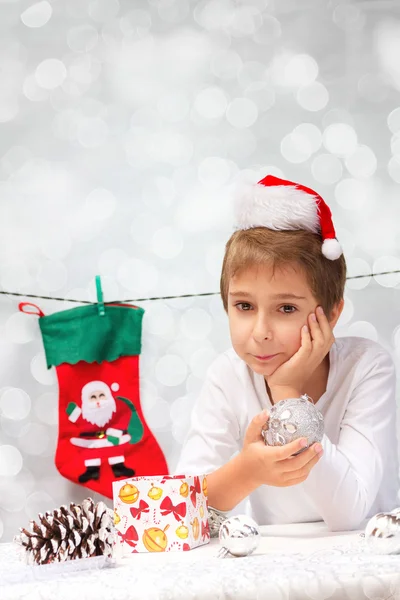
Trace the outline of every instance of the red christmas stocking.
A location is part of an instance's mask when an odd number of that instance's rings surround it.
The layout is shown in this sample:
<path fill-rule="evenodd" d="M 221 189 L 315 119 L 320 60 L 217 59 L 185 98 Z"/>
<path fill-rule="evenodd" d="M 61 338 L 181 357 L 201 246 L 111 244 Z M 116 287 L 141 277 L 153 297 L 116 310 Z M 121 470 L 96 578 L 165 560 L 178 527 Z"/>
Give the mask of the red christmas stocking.
<path fill-rule="evenodd" d="M 143 475 L 163 475 L 168 473 L 167 463 L 160 447 L 145 421 L 140 403 L 139 382 L 139 356 L 141 349 L 141 328 L 144 309 L 135 306 L 118 304 L 103 304 L 98 280 L 99 303 L 75 308 L 45 316 L 36 305 L 22 303 L 19 310 L 30 313 L 32 306 L 40 317 L 39 322 L 43 340 L 48 368 L 55 365 L 59 384 L 59 432 L 55 463 L 58 470 L 65 477 L 88 488 L 112 498 L 112 480 Z"/>

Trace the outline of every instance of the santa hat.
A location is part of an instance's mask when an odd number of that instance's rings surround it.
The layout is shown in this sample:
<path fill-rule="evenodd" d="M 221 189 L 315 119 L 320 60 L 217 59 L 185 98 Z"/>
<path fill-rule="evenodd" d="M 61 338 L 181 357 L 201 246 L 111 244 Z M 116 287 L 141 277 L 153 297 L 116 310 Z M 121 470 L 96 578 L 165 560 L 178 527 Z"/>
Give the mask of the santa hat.
<path fill-rule="evenodd" d="M 275 177 L 270 174 L 255 184 L 240 192 L 236 199 L 236 229 L 248 229 L 256 227 L 264 227 L 275 230 L 305 230 L 320 234 L 322 238 L 322 252 L 325 257 L 331 260 L 338 259 L 342 254 L 342 249 L 336 237 L 330 209 L 321 196 L 311 189 L 302 185 Z"/>

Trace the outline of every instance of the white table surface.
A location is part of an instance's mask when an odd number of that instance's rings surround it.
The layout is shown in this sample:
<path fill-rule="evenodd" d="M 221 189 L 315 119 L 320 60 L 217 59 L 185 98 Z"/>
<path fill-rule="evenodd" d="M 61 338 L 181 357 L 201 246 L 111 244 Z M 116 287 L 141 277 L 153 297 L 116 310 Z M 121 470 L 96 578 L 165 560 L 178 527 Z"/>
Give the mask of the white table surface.
<path fill-rule="evenodd" d="M 189 552 L 175 553 L 134 554 L 126 558 L 119 558 L 115 567 L 104 568 L 104 559 L 90 559 L 86 561 L 72 561 L 68 564 L 39 567 L 29 567 L 20 562 L 15 544 L 0 544 L 0 600 L 159 600 L 235 600 L 287 600 L 312 599 L 357 600 L 366 598 L 373 600 L 400 600 L 400 555 L 385 555 L 374 552 L 358 532 L 330 533 L 322 522 L 317 523 L 261 527 L 262 538 L 256 553 L 246 558 L 217 558 L 218 540 Z"/>

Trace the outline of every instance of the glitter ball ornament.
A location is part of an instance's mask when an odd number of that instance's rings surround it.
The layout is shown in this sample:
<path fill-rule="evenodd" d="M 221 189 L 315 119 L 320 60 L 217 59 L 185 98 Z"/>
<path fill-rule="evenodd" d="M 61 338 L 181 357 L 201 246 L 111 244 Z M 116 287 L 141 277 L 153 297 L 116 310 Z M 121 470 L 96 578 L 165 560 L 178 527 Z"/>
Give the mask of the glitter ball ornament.
<path fill-rule="evenodd" d="M 308 396 L 301 396 L 303 397 L 286 399 L 279 402 L 272 407 L 269 417 L 265 427 L 262 431 L 263 438 L 266 444 L 272 446 L 280 446 L 286 444 L 303 437 L 307 439 L 309 445 L 322 440 L 324 429 L 324 421 L 321 413 L 308 398 Z"/>
<path fill-rule="evenodd" d="M 379 513 L 373 516 L 366 525 L 365 532 L 365 538 L 371 550 L 378 554 L 400 554 L 400 507 L 388 513 Z"/>
<path fill-rule="evenodd" d="M 250 517 L 246 515 L 235 515 L 225 520 L 221 526 L 219 532 L 219 539 L 221 547 L 219 554 L 220 558 L 230 554 L 237 557 L 243 557 L 252 554 L 259 544 L 260 540 L 260 531 L 256 522 Z"/>

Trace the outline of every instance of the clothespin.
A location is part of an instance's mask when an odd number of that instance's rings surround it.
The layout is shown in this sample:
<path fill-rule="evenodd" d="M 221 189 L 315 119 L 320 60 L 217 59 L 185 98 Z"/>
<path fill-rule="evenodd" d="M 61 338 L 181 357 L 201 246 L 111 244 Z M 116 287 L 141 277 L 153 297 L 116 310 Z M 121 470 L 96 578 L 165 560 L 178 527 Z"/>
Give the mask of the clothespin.
<path fill-rule="evenodd" d="M 96 275 L 95 279 L 96 283 L 97 300 L 98 310 L 99 316 L 105 316 L 105 308 L 104 304 L 103 295 L 101 284 L 101 279 L 99 275 Z"/>

